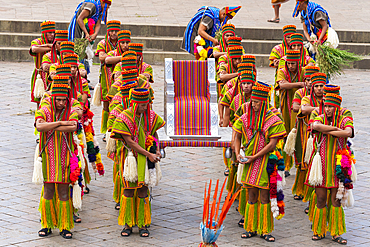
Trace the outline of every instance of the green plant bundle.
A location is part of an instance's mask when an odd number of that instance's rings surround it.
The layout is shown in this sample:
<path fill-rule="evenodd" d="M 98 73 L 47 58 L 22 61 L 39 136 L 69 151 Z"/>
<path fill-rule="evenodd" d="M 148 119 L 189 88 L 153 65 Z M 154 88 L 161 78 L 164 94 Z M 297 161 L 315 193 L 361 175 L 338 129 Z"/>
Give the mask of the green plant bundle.
<path fill-rule="evenodd" d="M 216 39 L 220 42 L 221 42 L 222 36 L 222 29 L 218 29 L 215 34 L 215 39 Z"/>
<path fill-rule="evenodd" d="M 83 38 L 75 38 L 74 43 L 75 41 L 75 46 L 74 48 L 75 52 L 79 57 L 80 61 L 86 57 L 86 47 L 88 46 L 89 42 L 87 39 Z"/>
<path fill-rule="evenodd" d="M 343 50 L 336 48 L 337 49 L 324 45 L 316 45 L 317 52 L 316 55 L 316 60 L 321 72 L 325 73 L 329 79 L 342 74 L 343 71 L 343 67 L 348 66 L 351 62 L 359 61 L 363 59 L 362 57 L 356 54 Z"/>

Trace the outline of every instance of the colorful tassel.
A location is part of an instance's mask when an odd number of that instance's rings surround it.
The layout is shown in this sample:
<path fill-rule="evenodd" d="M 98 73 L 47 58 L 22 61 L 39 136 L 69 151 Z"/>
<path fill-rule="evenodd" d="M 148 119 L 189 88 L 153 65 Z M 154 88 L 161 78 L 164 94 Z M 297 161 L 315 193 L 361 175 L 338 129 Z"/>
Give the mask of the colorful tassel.
<path fill-rule="evenodd" d="M 321 209 L 317 208 L 316 204 L 315 206 L 313 216 L 312 226 L 312 230 L 314 234 L 320 237 L 322 237 L 326 235 L 327 229 L 327 208 L 325 207 Z"/>
<path fill-rule="evenodd" d="M 73 206 L 74 208 L 79 210 L 80 208 L 81 210 L 82 204 L 81 191 L 81 187 L 79 185 L 77 181 L 76 181 L 73 186 L 73 194 L 72 192 L 73 198 L 72 196 Z"/>
<path fill-rule="evenodd" d="M 101 86 L 99 81 L 95 86 L 94 89 L 94 93 L 92 101 L 92 105 L 97 106 L 101 106 Z"/>
<path fill-rule="evenodd" d="M 114 139 L 110 137 L 111 134 L 112 133 L 107 131 L 106 134 L 106 150 L 109 152 L 115 152 L 116 150 L 116 143 L 115 139 Z"/>
<path fill-rule="evenodd" d="M 297 129 L 294 127 L 290 132 L 287 138 L 287 140 L 285 144 L 284 151 L 286 153 L 290 156 L 293 156 L 295 151 L 295 147 L 297 134 Z"/>
<path fill-rule="evenodd" d="M 309 163 L 314 146 L 313 147 L 314 140 L 312 136 L 310 134 L 310 136 L 307 141 L 306 146 L 305 154 L 304 158 L 304 162 L 308 164 L 309 164 Z"/>
<path fill-rule="evenodd" d="M 273 216 L 271 211 L 271 207 L 270 203 L 264 204 L 261 203 L 260 205 L 260 209 L 258 227 L 257 233 L 261 235 L 271 233 L 274 229 Z"/>
<path fill-rule="evenodd" d="M 246 205 L 245 211 L 244 228 L 247 231 L 252 232 L 256 232 L 259 228 L 259 207 L 259 203 L 250 204 L 249 201 Z"/>
<path fill-rule="evenodd" d="M 140 228 L 144 226 L 147 226 L 151 224 L 151 204 L 149 200 L 149 197 L 142 198 L 138 197 L 137 199 L 136 206 L 136 214 L 137 220 L 136 225 Z"/>
<path fill-rule="evenodd" d="M 135 225 L 135 221 L 136 223 L 135 216 L 135 205 L 134 198 L 132 197 L 126 197 L 123 195 L 122 194 L 120 204 L 120 208 L 118 220 L 118 224 L 122 226 L 126 225 L 126 224 L 130 227 L 136 226 Z"/>
<path fill-rule="evenodd" d="M 72 205 L 69 200 L 66 201 L 59 201 L 59 205 L 58 222 L 58 227 L 60 231 L 64 230 L 68 230 L 69 231 L 74 227 L 73 214 L 73 210 Z"/>
<path fill-rule="evenodd" d="M 39 210 L 41 214 L 41 222 L 42 228 L 55 228 L 57 225 L 57 216 L 53 198 L 52 200 L 48 200 L 44 198 L 43 199 L 43 195 L 40 200 Z"/>
<path fill-rule="evenodd" d="M 330 213 L 328 225 L 328 231 L 330 231 L 332 237 L 333 236 L 341 235 L 346 232 L 345 220 L 345 216 L 344 211 L 342 206 L 338 207 L 331 206 L 330 211 Z"/>
<path fill-rule="evenodd" d="M 34 97 L 34 98 L 38 98 L 40 99 L 44 96 L 45 92 L 44 83 L 42 79 L 40 74 L 38 72 L 34 87 L 34 93 L 33 91 Z"/>
<path fill-rule="evenodd" d="M 314 157 L 311 167 L 310 173 L 309 176 L 309 183 L 314 186 L 322 185 L 321 184 L 323 180 L 322 169 L 322 163 L 320 153 L 320 149 L 318 146 L 318 150 L 315 156 Z"/>
<path fill-rule="evenodd" d="M 137 162 L 135 157 L 132 152 L 133 151 L 129 151 L 124 163 L 124 171 L 123 176 L 125 179 L 126 180 L 130 182 L 136 182 L 138 179 Z"/>
<path fill-rule="evenodd" d="M 344 206 L 348 208 L 354 207 L 354 199 L 352 191 L 352 189 L 348 190 L 347 191 L 347 198 L 345 202 Z"/>
<path fill-rule="evenodd" d="M 42 184 L 43 182 L 43 178 L 42 163 L 42 159 L 39 155 L 39 145 L 38 143 L 35 150 L 34 163 L 34 167 L 32 179 L 32 182 L 38 185 Z"/>

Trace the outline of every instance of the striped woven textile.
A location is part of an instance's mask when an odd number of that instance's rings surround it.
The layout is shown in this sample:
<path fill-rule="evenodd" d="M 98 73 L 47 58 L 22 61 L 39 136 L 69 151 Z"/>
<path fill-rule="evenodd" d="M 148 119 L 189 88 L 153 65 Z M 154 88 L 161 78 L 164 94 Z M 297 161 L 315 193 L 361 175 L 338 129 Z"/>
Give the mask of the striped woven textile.
<path fill-rule="evenodd" d="M 209 86 L 207 68 L 207 61 L 173 61 L 173 75 L 175 95 L 175 135 L 210 135 L 210 107 L 209 105 L 210 101 Z"/>
<path fill-rule="evenodd" d="M 202 141 L 184 140 L 173 140 L 169 141 L 161 141 L 159 142 L 160 148 L 171 147 L 230 147 L 230 142 L 222 141 Z"/>

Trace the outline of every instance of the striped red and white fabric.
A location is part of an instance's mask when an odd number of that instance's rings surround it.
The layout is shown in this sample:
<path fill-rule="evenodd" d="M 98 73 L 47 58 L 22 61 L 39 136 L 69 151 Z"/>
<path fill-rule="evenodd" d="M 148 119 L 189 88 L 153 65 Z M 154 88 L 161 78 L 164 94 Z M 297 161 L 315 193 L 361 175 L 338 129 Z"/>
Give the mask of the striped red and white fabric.
<path fill-rule="evenodd" d="M 173 75 L 175 95 L 175 135 L 210 135 L 210 102 L 209 85 L 207 69 L 207 61 L 173 61 Z"/>

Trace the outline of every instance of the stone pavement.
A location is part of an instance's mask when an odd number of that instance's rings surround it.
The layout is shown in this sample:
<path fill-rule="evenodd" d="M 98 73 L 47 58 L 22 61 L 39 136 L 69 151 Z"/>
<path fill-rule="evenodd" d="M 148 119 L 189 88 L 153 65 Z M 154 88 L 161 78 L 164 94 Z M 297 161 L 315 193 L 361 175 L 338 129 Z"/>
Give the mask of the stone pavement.
<path fill-rule="evenodd" d="M 223 179 L 223 169 L 222 150 L 218 148 L 167 148 L 167 157 L 161 161 L 163 178 L 159 186 L 153 189 L 151 237 L 147 239 L 140 238 L 136 227 L 132 236 L 128 238 L 120 237 L 121 228 L 117 223 L 118 211 L 114 210 L 114 203 L 112 199 L 112 162 L 106 158 L 101 134 L 98 134 L 106 173 L 103 177 L 97 175 L 95 181 L 93 173 L 89 194 L 84 196 L 83 209 L 79 212 L 83 222 L 76 225 L 73 231 L 74 235 L 72 240 L 64 240 L 55 229 L 51 237 L 41 238 L 36 235 L 40 228 L 38 206 L 41 187 L 31 183 L 33 167 L 33 158 L 36 138 L 33 134 L 33 112 L 35 105 L 29 102 L 29 82 L 33 65 L 29 63 L 0 63 L 0 106 L 0 246 L 193 246 L 197 246 L 200 241 L 199 223 L 201 219 L 204 185 L 205 181 Z M 368 125 L 369 117 L 367 104 L 370 99 L 370 71 L 350 70 L 335 82 L 341 85 L 344 99 L 343 105 L 351 109 L 354 115 L 356 134 L 353 147 L 356 153 L 359 180 L 355 186 L 354 194 L 356 202 L 354 208 L 346 209 L 347 233 L 343 236 L 349 240 L 349 246 L 370 246 L 370 213 L 369 209 L 370 199 L 370 176 L 367 165 L 370 150 Z M 339 246 L 330 240 L 330 236 L 319 242 L 312 242 L 309 221 L 303 211 L 306 205 L 302 202 L 293 200 L 290 189 L 294 179 L 295 169 L 292 169 L 292 176 L 288 177 L 285 192 L 286 214 L 284 218 L 275 222 L 275 230 L 273 234 L 277 240 L 270 244 L 257 237 L 247 240 L 241 239 L 240 236 L 244 231 L 236 225 L 241 216 L 235 211 L 236 202 L 231 209 L 224 223 L 225 229 L 217 242 L 219 246 L 253 246 L 257 244 L 261 246 L 300 246 L 304 245 L 317 246 Z M 163 116 L 163 67 L 154 65 L 155 94 L 154 109 Z M 275 70 L 268 68 L 263 68 L 258 71 L 259 80 L 271 83 Z M 99 132 L 101 113 L 101 109 L 93 106 L 92 110 L 95 114 L 94 128 Z M 93 73 L 89 76 L 94 85 L 97 80 L 98 66 L 94 66 Z"/>
<path fill-rule="evenodd" d="M 136 23 L 186 25 L 198 8 L 210 2 L 197 0 L 190 1 L 172 0 L 113 0 L 112 6 L 109 12 L 108 19 L 117 19 L 124 23 Z M 41 21 L 45 20 L 66 21 L 70 20 L 80 0 L 65 0 L 61 1 L 49 0 L 30 0 L 26 1 L 22 0 L 14 0 L 12 1 L 0 0 L 1 19 L 36 20 Z M 292 0 L 282 5 L 280 17 L 282 21 L 278 24 L 268 23 L 266 19 L 270 19 L 274 16 L 272 7 L 269 0 L 231 0 L 227 1 L 227 6 L 243 6 L 232 22 L 238 26 L 251 27 L 282 27 L 288 24 L 295 24 L 299 27 L 301 27 L 299 18 L 292 19 L 292 14 L 296 1 Z M 329 13 L 331 20 L 334 29 L 343 30 L 368 30 L 368 0 L 345 1 L 343 0 L 316 0 L 316 2 L 322 5 Z M 213 0 L 211 4 L 213 6 L 223 7 L 225 4 L 225 0 Z"/>

